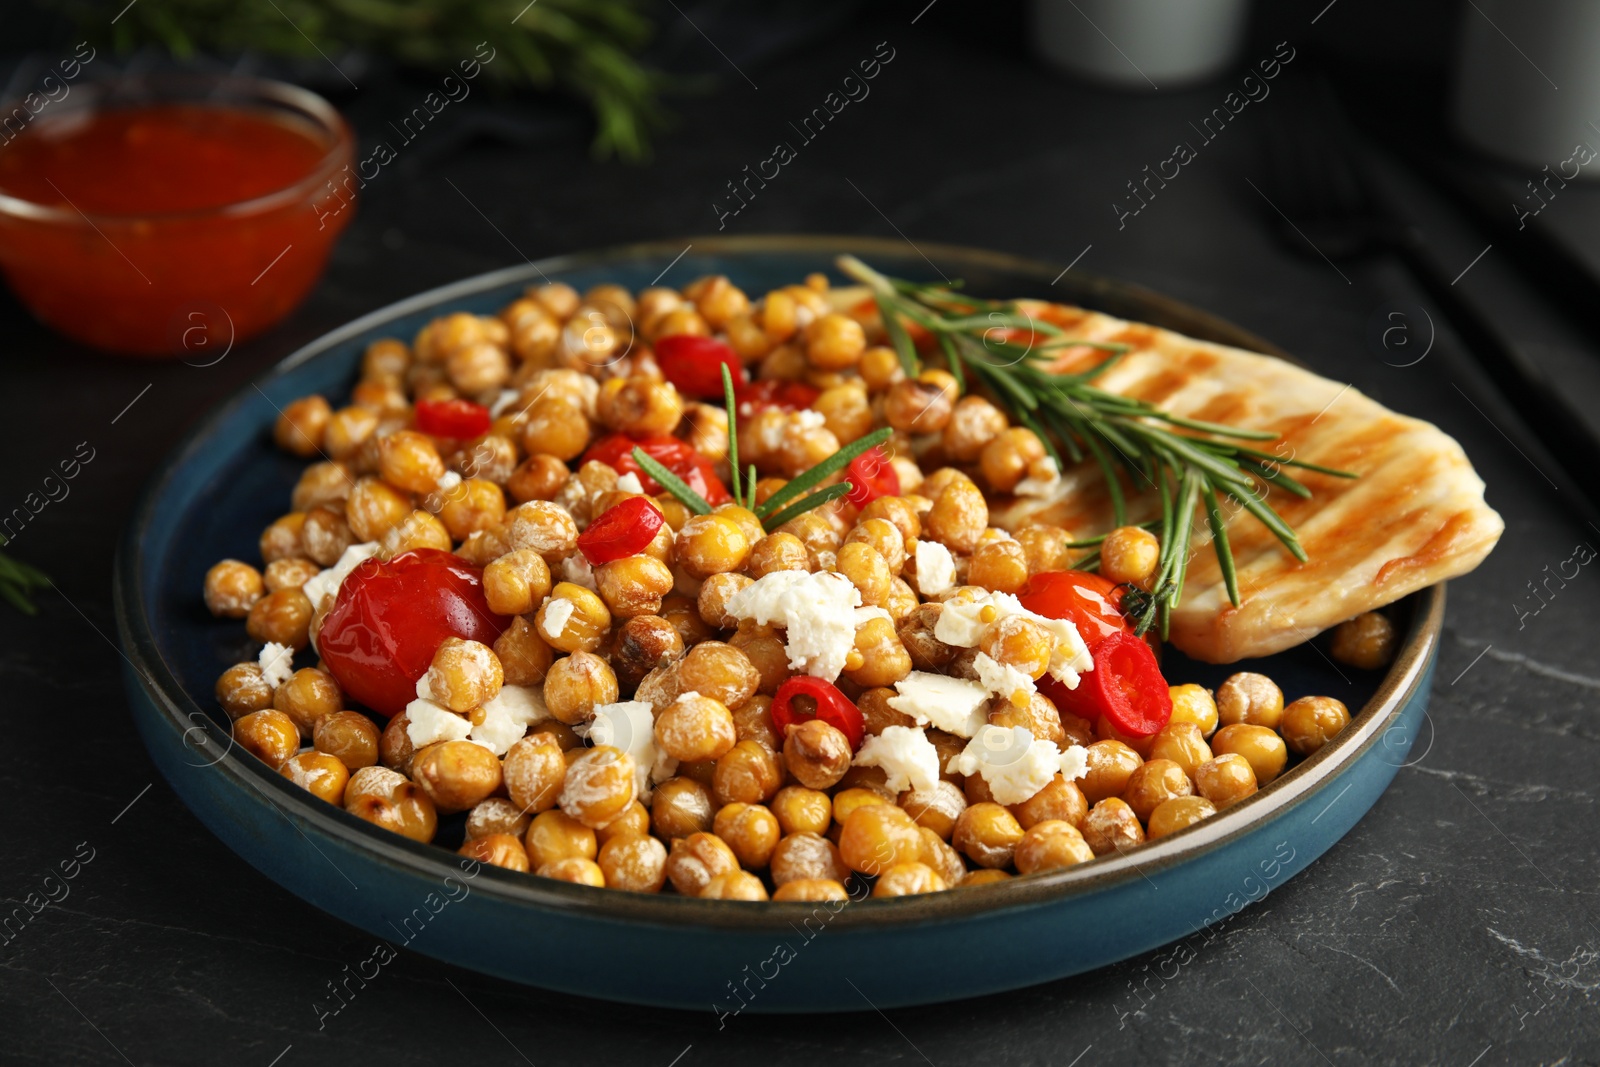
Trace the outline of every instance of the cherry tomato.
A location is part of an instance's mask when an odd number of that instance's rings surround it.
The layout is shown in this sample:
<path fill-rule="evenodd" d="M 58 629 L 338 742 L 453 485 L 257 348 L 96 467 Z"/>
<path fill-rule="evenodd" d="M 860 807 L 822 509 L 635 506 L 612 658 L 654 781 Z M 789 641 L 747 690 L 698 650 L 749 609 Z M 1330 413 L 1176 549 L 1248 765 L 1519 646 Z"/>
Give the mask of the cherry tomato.
<path fill-rule="evenodd" d="M 416 426 L 419 431 L 437 437 L 460 439 L 475 438 L 488 432 L 492 422 L 490 411 L 484 406 L 462 399 L 436 401 L 420 400 L 415 405 Z"/>
<path fill-rule="evenodd" d="M 663 375 L 683 394 L 703 400 L 721 400 L 725 397 L 720 366 L 727 365 L 736 392 L 748 382 L 748 375 L 738 356 L 726 343 L 709 337 L 681 334 L 661 338 L 655 344 L 655 355 Z"/>
<path fill-rule="evenodd" d="M 714 471 L 710 462 L 684 441 L 670 435 L 648 435 L 637 437 L 621 434 L 613 434 L 594 444 L 583 456 L 583 462 L 597 460 L 610 466 L 620 474 L 637 474 L 646 495 L 655 495 L 663 490 L 633 459 L 632 450 L 637 446 L 668 469 L 713 506 L 731 501 L 731 496 Z"/>
<path fill-rule="evenodd" d="M 1092 572 L 1070 570 L 1037 574 L 1030 578 L 1018 596 L 1023 606 L 1034 613 L 1047 618 L 1067 620 L 1074 623 L 1091 653 L 1102 639 L 1116 633 L 1132 634 L 1133 628 L 1120 611 L 1123 588 Z"/>
<path fill-rule="evenodd" d="M 846 469 L 846 478 L 853 486 L 845 498 L 858 507 L 864 507 L 873 500 L 883 496 L 898 496 L 901 489 L 898 475 L 882 446 L 875 446 L 850 461 Z"/>
<path fill-rule="evenodd" d="M 631 497 L 604 512 L 590 524 L 578 539 L 577 546 L 591 565 L 596 566 L 633 556 L 641 552 L 651 543 L 664 522 L 661 512 L 652 501 L 642 497 Z"/>
<path fill-rule="evenodd" d="M 779 687 L 769 710 L 774 725 L 780 736 L 786 736 L 788 727 L 812 718 L 816 718 L 840 730 L 848 739 L 853 751 L 859 748 L 864 736 L 864 719 L 859 709 L 835 686 L 819 678 L 806 675 L 795 675 L 784 681 Z"/>
<path fill-rule="evenodd" d="M 777 410 L 787 412 L 797 412 L 810 408 L 821 394 L 819 390 L 803 383 L 777 380 L 764 380 L 736 389 L 736 414 L 741 419 L 747 419 L 767 410 Z"/>
<path fill-rule="evenodd" d="M 492 644 L 512 620 L 491 613 L 482 590 L 481 570 L 452 553 L 437 549 L 420 549 L 403 553 L 383 562 L 373 557 L 360 563 L 345 579 L 318 635 L 317 650 L 346 695 L 378 713 L 393 717 L 416 697 L 415 683 L 428 669 L 439 646 L 451 636 Z"/>
<path fill-rule="evenodd" d="M 1153 652 L 1145 642 L 1129 633 L 1113 633 L 1102 639 L 1093 649 L 1094 669 L 1083 674 L 1076 689 L 1070 691 L 1062 684 L 1047 677 L 1040 688 L 1062 711 L 1093 721 L 1103 716 L 1122 734 L 1146 738 L 1168 725 L 1172 711 L 1168 682 L 1161 673 Z"/>

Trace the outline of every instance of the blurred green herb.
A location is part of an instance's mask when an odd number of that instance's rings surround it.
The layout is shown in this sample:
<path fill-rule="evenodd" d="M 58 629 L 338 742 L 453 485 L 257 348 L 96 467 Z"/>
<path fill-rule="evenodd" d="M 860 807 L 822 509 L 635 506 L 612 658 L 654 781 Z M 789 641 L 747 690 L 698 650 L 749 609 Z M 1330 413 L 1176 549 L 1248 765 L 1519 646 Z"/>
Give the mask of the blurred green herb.
<path fill-rule="evenodd" d="M 30 592 L 50 587 L 50 579 L 42 572 L 28 564 L 15 560 L 0 551 L 0 596 L 18 610 L 29 615 L 37 615 L 37 609 L 29 597 Z M 8 543 L 4 537 L 0 535 L 0 547 Z"/>
<path fill-rule="evenodd" d="M 484 41 L 495 49 L 497 61 L 483 66 L 484 75 L 497 83 L 563 90 L 586 101 L 596 118 L 595 154 L 637 162 L 648 156 L 650 135 L 666 118 L 658 99 L 667 76 L 642 64 L 637 57 L 653 31 L 644 0 L 375 0 L 139 0 L 110 21 L 125 0 L 73 0 L 68 10 L 89 40 L 125 51 L 154 43 L 181 59 L 202 51 L 226 54 L 247 51 L 314 58 L 360 48 L 424 69 L 452 70 Z"/>

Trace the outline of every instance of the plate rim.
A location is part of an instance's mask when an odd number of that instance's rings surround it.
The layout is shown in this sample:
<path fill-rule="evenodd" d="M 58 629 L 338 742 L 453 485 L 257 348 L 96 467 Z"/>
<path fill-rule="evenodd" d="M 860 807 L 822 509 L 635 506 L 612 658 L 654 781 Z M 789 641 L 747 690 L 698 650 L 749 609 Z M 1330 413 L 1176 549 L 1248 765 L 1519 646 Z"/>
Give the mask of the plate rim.
<path fill-rule="evenodd" d="M 232 751 L 232 737 L 187 690 L 163 657 L 144 610 L 146 589 L 136 560 L 142 532 L 150 527 L 157 502 L 195 450 L 255 391 L 356 336 L 417 311 L 551 273 L 682 252 L 683 244 L 725 254 L 841 251 L 906 255 L 902 243 L 890 239 L 821 235 L 758 235 L 641 242 L 542 258 L 465 278 L 395 301 L 320 335 L 251 379 L 202 417 L 165 456 L 142 490 L 116 554 L 113 572 L 113 606 L 122 649 L 152 706 L 160 710 L 178 742 L 212 754 L 212 769 L 265 803 L 405 874 L 436 881 L 459 870 L 459 854 L 378 830 L 340 808 L 318 800 L 254 758 Z M 1337 739 L 1261 790 L 1204 821 L 1126 854 L 1098 858 L 1096 862 L 949 893 L 855 902 L 831 920 L 848 928 L 981 918 L 1089 897 L 1211 853 L 1272 824 L 1315 797 L 1343 772 L 1352 770 L 1384 737 L 1418 690 L 1442 635 L 1446 582 L 1414 592 L 1412 618 L 1398 654 L 1373 695 Z M 511 906 L 584 913 L 593 918 L 661 926 L 780 932 L 815 908 L 814 902 L 768 902 L 756 909 L 668 894 L 633 894 L 570 884 L 484 866 L 474 885 Z M 1290 354 L 1223 318 L 1131 283 L 1074 270 L 1074 278 L 1091 290 L 1160 307 L 1266 353 L 1299 364 Z M 923 243 L 918 250 L 1042 279 L 1052 275 L 1052 265 L 1008 253 L 951 244 Z"/>

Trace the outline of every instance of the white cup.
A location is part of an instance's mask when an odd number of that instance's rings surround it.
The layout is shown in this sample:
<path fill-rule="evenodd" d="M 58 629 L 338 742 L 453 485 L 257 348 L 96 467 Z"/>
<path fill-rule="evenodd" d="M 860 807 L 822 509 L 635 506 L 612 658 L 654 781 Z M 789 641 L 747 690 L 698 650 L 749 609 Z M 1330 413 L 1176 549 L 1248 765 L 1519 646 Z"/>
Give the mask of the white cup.
<path fill-rule="evenodd" d="M 1243 43 L 1249 0 L 1034 0 L 1032 7 L 1033 38 L 1038 51 L 1051 64 L 1064 71 L 1111 87 L 1155 90 L 1203 81 L 1221 72 L 1235 60 Z"/>
<path fill-rule="evenodd" d="M 1553 165 L 1569 160 L 1580 143 L 1600 150 L 1600 4 L 1590 0 L 1476 0 L 1462 9 L 1452 114 L 1458 131 L 1471 144 L 1487 152 L 1533 166 Z M 1600 174 L 1600 165 L 1580 171 L 1585 178 Z"/>

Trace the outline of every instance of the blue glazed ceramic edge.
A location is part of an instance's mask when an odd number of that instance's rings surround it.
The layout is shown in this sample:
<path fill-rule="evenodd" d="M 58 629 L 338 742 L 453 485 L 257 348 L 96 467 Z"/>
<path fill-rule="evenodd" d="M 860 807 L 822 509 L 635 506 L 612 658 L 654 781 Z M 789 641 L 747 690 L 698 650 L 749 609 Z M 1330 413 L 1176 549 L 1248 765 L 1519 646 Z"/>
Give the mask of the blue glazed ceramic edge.
<path fill-rule="evenodd" d="M 139 728 L 159 767 L 208 827 L 265 874 L 318 906 L 395 944 L 503 977 L 572 992 L 655 1005 L 751 1012 L 861 1009 L 953 999 L 1027 985 L 1098 967 L 1182 937 L 1272 889 L 1330 847 L 1375 802 L 1403 759 L 1426 699 L 1443 601 L 1442 587 L 1420 594 L 1405 655 L 1351 734 L 1234 811 L 1133 854 L 1079 870 L 987 888 L 828 912 L 799 905 L 747 908 L 671 898 L 631 898 L 483 869 L 462 872 L 448 853 L 377 834 L 341 811 L 317 804 L 254 761 L 228 751 L 229 740 L 166 673 L 138 605 L 143 551 L 170 542 L 174 512 L 156 506 L 178 480 L 202 485 L 226 459 L 220 451 L 196 446 L 242 418 L 247 390 L 186 444 L 142 508 L 117 561 L 118 626 L 131 657 L 126 674 Z M 452 286 L 364 317 L 288 359 L 264 385 L 275 395 L 288 387 L 285 374 L 335 345 L 400 316 L 527 280 L 536 268 L 517 268 Z M 349 360 L 330 359 L 295 376 L 295 396 L 314 378 L 340 379 Z M 965 962 L 957 985 L 947 964 L 957 953 Z M 850 974 L 856 987 L 839 986 L 839 974 Z M 872 243 L 840 240 L 832 248 Z"/>

